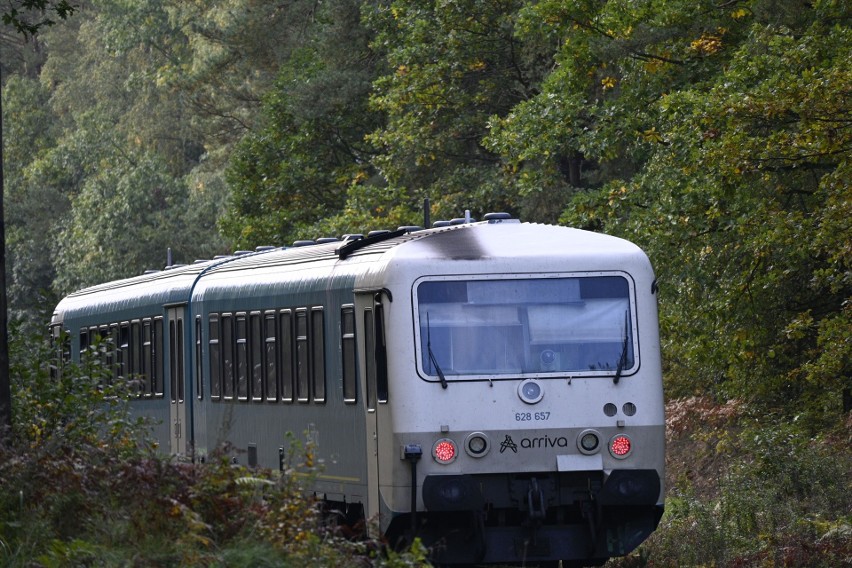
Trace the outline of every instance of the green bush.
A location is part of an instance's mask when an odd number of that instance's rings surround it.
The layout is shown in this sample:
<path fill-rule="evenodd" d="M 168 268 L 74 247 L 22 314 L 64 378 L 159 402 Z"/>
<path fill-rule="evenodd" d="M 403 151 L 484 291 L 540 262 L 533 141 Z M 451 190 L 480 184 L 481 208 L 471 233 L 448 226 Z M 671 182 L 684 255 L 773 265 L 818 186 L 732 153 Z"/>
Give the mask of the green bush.
<path fill-rule="evenodd" d="M 656 533 L 631 557 L 610 562 L 611 566 L 714 566 L 718 567 L 777 566 L 828 568 L 849 564 L 852 559 L 852 455 L 849 424 L 838 424 L 834 430 L 817 437 L 812 436 L 795 422 L 768 416 L 750 416 L 750 409 L 740 404 L 737 417 L 723 411 L 724 405 L 713 405 L 705 400 L 684 405 L 693 411 L 690 427 L 681 424 L 683 401 L 670 402 L 669 427 L 679 429 L 669 444 L 669 486 L 665 514 Z M 717 420 L 721 414 L 727 415 L 725 420 Z"/>
<path fill-rule="evenodd" d="M 59 377 L 49 371 L 57 366 L 47 350 L 30 344 L 16 347 L 13 374 L 14 425 L 0 446 L 0 566 L 19 566 L 333 566 L 370 561 L 370 551 L 380 550 L 378 543 L 353 542 L 340 537 L 332 526 L 326 525 L 316 503 L 303 486 L 315 470 L 312 448 L 293 443 L 285 473 L 232 466 L 224 448 L 204 464 L 186 464 L 157 452 L 144 420 L 131 420 L 127 405 L 135 384 L 114 381 L 97 357 L 85 357 L 82 365 L 65 365 Z M 420 565 L 416 552 L 393 556 L 394 566 Z"/>

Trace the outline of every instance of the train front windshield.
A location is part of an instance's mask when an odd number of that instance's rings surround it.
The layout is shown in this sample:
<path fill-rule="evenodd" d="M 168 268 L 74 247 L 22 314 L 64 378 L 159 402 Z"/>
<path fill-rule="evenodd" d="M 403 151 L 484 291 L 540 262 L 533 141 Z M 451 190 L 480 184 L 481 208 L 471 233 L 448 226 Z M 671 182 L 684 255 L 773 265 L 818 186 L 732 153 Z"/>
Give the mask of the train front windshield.
<path fill-rule="evenodd" d="M 419 370 L 430 377 L 472 378 L 476 376 L 513 375 L 598 375 L 611 376 L 631 373 L 636 366 L 629 283 L 625 276 L 593 275 L 568 277 L 442 280 L 434 279 L 421 281 L 415 289 L 419 334 Z"/>

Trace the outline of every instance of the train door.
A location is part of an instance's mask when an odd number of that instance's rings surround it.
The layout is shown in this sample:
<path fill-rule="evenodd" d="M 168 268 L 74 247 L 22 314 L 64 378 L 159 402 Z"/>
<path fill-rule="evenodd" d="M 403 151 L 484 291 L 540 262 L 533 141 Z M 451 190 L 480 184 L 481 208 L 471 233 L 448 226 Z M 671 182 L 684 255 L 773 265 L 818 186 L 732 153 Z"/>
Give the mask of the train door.
<path fill-rule="evenodd" d="M 167 329 L 166 336 L 168 355 L 168 375 L 170 399 L 170 449 L 172 455 L 186 456 L 187 452 L 188 422 L 187 423 L 184 341 L 185 306 L 167 308 Z"/>
<path fill-rule="evenodd" d="M 378 380 L 376 350 L 377 346 L 376 319 L 376 304 L 374 300 L 374 294 L 360 294 L 356 301 L 357 312 L 360 316 L 358 324 L 362 326 L 363 332 L 356 335 L 364 339 L 359 344 L 362 355 L 362 388 L 366 408 L 367 468 L 368 490 L 366 513 L 367 518 L 375 516 L 379 511 L 379 446 L 380 426 L 378 418 L 378 405 L 379 399 L 377 386 Z"/>

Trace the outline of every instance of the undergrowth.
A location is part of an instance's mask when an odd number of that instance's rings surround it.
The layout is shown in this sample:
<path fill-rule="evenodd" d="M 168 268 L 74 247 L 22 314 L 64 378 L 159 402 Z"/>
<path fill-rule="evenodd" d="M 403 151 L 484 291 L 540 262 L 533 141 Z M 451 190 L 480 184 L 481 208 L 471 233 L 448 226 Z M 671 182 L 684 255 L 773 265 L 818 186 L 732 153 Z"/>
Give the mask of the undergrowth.
<path fill-rule="evenodd" d="M 666 511 L 655 534 L 632 555 L 606 564 L 613 568 L 697 566 L 702 567 L 798 567 L 831 568 L 852 565 L 852 416 L 837 425 L 834 430 L 815 435 L 792 420 L 768 416 L 734 400 L 720 405 L 704 397 L 671 401 L 667 407 L 667 484 Z"/>
<path fill-rule="evenodd" d="M 377 540 L 344 538 L 304 489 L 314 469 L 313 447 L 292 441 L 284 473 L 231 465 L 226 448 L 203 464 L 190 464 L 165 457 L 147 437 L 145 421 L 131 419 L 126 402 L 134 384 L 116 384 L 96 360 L 64 369 L 61 378 L 54 378 L 39 361 L 50 361 L 50 354 L 38 352 L 13 368 L 14 423 L 12 432 L 3 433 L 0 453 L 0 567 L 136 566 L 141 567 L 203 566 L 222 567 L 383 566 L 387 567 L 428 566 L 427 552 L 418 541 L 404 552 L 389 551 Z M 655 534 L 633 554 L 607 563 L 612 568 L 695 566 L 708 567 L 852 567 L 852 419 L 816 436 L 792 420 L 765 415 L 736 400 L 721 405 L 706 398 L 672 400 L 667 407 L 667 509 Z"/>

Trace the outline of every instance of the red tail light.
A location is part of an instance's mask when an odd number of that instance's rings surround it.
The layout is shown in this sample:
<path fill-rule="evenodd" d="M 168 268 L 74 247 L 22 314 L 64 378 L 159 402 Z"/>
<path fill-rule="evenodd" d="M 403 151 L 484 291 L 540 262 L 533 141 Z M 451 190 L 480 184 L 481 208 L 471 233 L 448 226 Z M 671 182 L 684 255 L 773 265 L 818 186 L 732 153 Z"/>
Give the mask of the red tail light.
<path fill-rule="evenodd" d="M 632 452 L 632 443 L 629 437 L 623 434 L 619 434 L 610 439 L 609 449 L 612 456 L 621 459 L 625 458 Z"/>
<path fill-rule="evenodd" d="M 444 438 L 437 441 L 434 445 L 432 451 L 432 455 L 437 462 L 443 464 L 448 464 L 453 462 L 457 456 L 457 448 L 455 442 L 447 438 Z"/>

